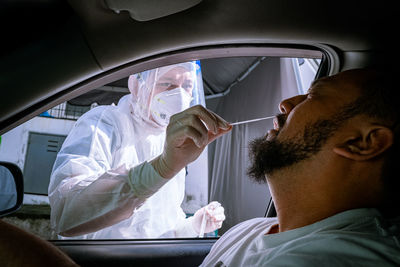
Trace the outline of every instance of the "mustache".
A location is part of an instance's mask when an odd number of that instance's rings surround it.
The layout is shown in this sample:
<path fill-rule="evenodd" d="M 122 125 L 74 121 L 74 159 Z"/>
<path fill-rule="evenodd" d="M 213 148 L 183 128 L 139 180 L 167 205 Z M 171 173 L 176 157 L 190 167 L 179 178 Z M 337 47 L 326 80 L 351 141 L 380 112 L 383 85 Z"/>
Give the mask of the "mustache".
<path fill-rule="evenodd" d="M 284 125 L 287 119 L 287 118 L 286 114 L 280 113 L 276 115 L 276 120 L 278 124 L 279 129 L 283 129 L 282 128 Z"/>

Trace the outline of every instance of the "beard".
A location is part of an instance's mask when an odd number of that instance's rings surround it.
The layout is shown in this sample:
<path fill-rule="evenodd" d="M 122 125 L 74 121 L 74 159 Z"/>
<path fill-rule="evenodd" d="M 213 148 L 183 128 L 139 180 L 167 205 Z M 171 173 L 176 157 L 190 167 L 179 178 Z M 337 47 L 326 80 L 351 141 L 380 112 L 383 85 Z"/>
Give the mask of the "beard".
<path fill-rule="evenodd" d="M 300 133 L 290 140 L 278 141 L 279 131 L 273 139 L 269 140 L 265 137 L 255 139 L 250 142 L 250 149 L 249 153 L 251 165 L 248 169 L 247 173 L 251 179 L 259 183 L 265 183 L 266 181 L 265 175 L 269 176 L 275 172 L 284 168 L 290 167 L 311 157 L 319 152 L 330 136 L 332 136 L 339 127 L 343 121 L 342 118 L 336 118 L 324 120 L 319 120 L 311 124 L 306 125 L 302 134 Z M 280 130 L 282 128 L 286 120 L 285 115 L 279 114 L 276 116 Z"/>

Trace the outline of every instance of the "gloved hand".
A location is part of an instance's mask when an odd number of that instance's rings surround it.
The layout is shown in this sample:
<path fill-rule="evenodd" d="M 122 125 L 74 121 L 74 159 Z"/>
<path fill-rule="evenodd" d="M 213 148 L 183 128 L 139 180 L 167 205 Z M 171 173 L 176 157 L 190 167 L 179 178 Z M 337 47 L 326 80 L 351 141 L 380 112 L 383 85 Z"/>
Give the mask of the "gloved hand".
<path fill-rule="evenodd" d="M 154 168 L 161 176 L 168 179 L 173 177 L 182 169 L 187 165 L 197 159 L 206 146 L 220 136 L 228 132 L 232 129 L 231 125 L 216 114 L 200 105 L 197 105 L 172 116 L 166 130 L 166 138 L 163 153 L 159 156 L 150 162 Z"/>
<path fill-rule="evenodd" d="M 198 234 L 202 234 L 211 232 L 217 229 L 221 228 L 223 221 L 225 220 L 224 209 L 219 202 L 213 201 L 206 206 L 196 211 L 193 217 L 192 225 L 194 229 Z M 203 222 L 204 219 L 204 224 Z M 203 225 L 203 230 L 202 228 Z"/>

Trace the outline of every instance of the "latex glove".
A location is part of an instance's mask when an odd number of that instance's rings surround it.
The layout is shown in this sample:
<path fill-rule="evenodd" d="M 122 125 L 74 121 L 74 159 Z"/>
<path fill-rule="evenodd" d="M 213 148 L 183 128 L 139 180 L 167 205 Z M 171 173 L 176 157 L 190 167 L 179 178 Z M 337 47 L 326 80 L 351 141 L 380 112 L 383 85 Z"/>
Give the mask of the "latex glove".
<path fill-rule="evenodd" d="M 195 231 L 200 235 L 214 231 L 221 228 L 223 221 L 225 220 L 224 209 L 219 202 L 213 201 L 206 206 L 200 209 L 194 214 L 193 218 L 192 225 Z M 205 223 L 202 222 L 205 220 Z M 198 237 L 204 237 L 200 236 Z"/>
<path fill-rule="evenodd" d="M 156 171 L 164 178 L 172 178 L 182 169 L 187 165 L 197 159 L 207 145 L 213 141 L 218 137 L 230 131 L 232 127 L 230 124 L 216 114 L 200 105 L 197 105 L 172 116 L 166 130 L 166 138 L 163 153 L 159 156 L 150 162 Z"/>

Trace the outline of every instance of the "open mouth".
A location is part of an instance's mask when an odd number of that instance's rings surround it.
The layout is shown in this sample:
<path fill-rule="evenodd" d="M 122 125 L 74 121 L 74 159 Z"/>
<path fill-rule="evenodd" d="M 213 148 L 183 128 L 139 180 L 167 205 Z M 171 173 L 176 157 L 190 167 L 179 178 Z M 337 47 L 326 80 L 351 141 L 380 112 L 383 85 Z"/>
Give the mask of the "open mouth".
<path fill-rule="evenodd" d="M 273 123 L 274 129 L 273 127 L 274 130 L 279 131 L 280 126 L 279 128 L 279 126 L 278 119 L 276 118 L 273 119 Z"/>
<path fill-rule="evenodd" d="M 270 129 L 267 134 L 267 139 L 269 140 L 277 136 L 285 123 L 286 119 L 286 115 L 284 114 L 277 114 L 275 118 L 273 120 L 273 129 Z"/>

